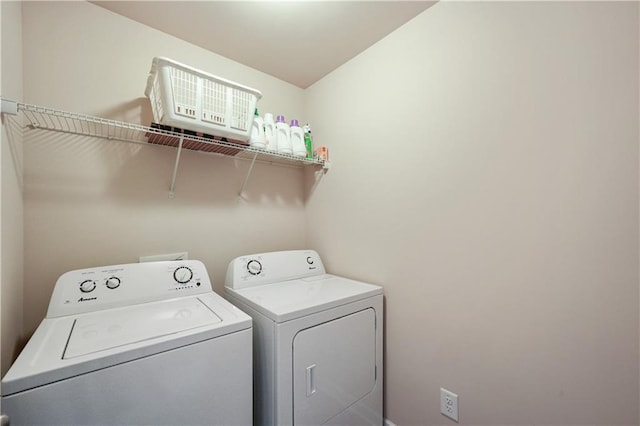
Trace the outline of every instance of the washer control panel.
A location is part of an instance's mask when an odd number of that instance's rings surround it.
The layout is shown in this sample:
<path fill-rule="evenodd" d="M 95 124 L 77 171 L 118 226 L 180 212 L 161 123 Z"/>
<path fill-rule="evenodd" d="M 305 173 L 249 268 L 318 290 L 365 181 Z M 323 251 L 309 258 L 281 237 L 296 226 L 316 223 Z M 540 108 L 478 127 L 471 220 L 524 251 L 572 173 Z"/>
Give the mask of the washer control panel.
<path fill-rule="evenodd" d="M 287 251 L 264 253 L 238 257 L 231 262 L 228 267 L 225 285 L 231 288 L 241 288 L 306 277 L 325 274 L 324 266 L 317 252 L 310 250 L 297 250 L 293 251 Z"/>
<path fill-rule="evenodd" d="M 71 271 L 64 274 L 59 278 L 54 289 L 47 314 L 48 318 L 135 304 L 209 292 L 213 291 L 205 265 L 195 259 L 194 260 L 176 261 L 152 262 L 107 266 Z"/>

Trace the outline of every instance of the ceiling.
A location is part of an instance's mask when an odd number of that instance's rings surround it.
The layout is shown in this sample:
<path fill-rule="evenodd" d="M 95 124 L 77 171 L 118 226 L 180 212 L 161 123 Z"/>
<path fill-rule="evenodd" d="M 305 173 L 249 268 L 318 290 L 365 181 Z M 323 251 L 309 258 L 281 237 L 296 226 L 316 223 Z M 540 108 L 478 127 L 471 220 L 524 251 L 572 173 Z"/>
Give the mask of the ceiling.
<path fill-rule="evenodd" d="M 268 74 L 302 88 L 306 88 L 340 66 L 431 6 L 435 1 L 315 1 L 311 0 L 281 1 L 148 1 L 92 1 L 94 4 Z"/>

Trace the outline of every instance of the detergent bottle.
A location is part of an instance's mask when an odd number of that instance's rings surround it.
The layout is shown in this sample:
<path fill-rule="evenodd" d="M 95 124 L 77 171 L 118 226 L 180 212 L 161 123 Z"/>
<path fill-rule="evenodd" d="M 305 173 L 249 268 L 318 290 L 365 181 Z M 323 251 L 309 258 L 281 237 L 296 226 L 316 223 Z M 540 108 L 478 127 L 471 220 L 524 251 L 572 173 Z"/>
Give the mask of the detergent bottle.
<path fill-rule="evenodd" d="M 305 157 L 307 153 L 304 140 L 304 133 L 302 129 L 299 125 L 298 120 L 292 119 L 290 127 L 290 135 L 293 155 L 301 157 Z"/>
<path fill-rule="evenodd" d="M 278 115 L 276 121 L 277 147 L 278 153 L 289 154 L 293 153 L 291 142 L 290 133 L 290 128 L 288 124 L 287 124 L 283 115 Z"/>
<path fill-rule="evenodd" d="M 265 113 L 264 120 L 264 128 L 266 151 L 277 151 L 278 149 L 277 142 L 277 138 L 275 124 L 272 113 Z"/>
<path fill-rule="evenodd" d="M 257 107 L 255 110 L 254 117 L 249 142 L 251 147 L 259 148 L 264 149 L 266 145 L 265 138 L 264 126 L 264 122 L 262 118 L 259 114 Z"/>

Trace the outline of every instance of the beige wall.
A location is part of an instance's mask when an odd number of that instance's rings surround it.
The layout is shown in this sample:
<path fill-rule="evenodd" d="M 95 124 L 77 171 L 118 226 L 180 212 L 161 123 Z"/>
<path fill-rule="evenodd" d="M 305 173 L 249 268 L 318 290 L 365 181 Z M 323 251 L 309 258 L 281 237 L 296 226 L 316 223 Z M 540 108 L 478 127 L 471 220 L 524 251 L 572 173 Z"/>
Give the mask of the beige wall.
<path fill-rule="evenodd" d="M 48 133 L 30 132 L 25 135 L 25 332 L 30 334 L 43 317 L 56 279 L 67 270 L 106 264 L 136 262 L 139 256 L 183 251 L 206 264 L 218 291 L 222 292 L 227 263 L 234 257 L 245 253 L 303 247 L 305 242 L 304 201 L 304 176 L 301 170 L 256 164 L 242 200 L 238 196 L 249 162 L 185 152 L 182 156 L 177 178 L 175 199 L 168 199 L 168 193 L 176 150 Z M 264 96 L 259 105 L 261 109 L 303 120 L 303 90 L 85 2 L 24 2 L 23 7 L 25 101 L 60 109 L 147 124 L 151 121 L 150 105 L 143 93 L 153 56 L 165 56 L 262 90 Z"/>
<path fill-rule="evenodd" d="M 22 167 L 23 160 L 22 139 L 18 117 L 8 117 L 3 121 L 0 136 L 0 159 L 1 163 L 0 184 L 0 310 L 1 334 L 0 339 L 1 345 L 0 356 L 1 360 L 0 371 L 2 375 L 7 371 L 12 361 L 22 346 L 23 328 L 23 222 Z M 0 5 L 1 25 L 1 88 L 0 93 L 5 99 L 22 100 L 22 54 L 21 7 L 19 2 L 1 1 Z"/>
<path fill-rule="evenodd" d="M 24 284 L 24 331 L 28 336 L 43 318 L 55 279 L 66 270 L 102 264 L 137 261 L 137 256 L 184 250 L 205 262 L 220 292 L 227 262 L 245 252 L 310 247 L 319 250 L 331 271 L 386 286 L 386 416 L 399 425 L 447 424 L 437 405 L 440 385 L 460 394 L 461 424 L 638 424 L 638 264 L 638 96 L 638 3 L 439 3 L 305 92 L 287 84 L 86 3 L 27 3 L 23 4 L 24 101 L 63 109 L 147 124 L 151 114 L 142 93 L 152 56 L 164 55 L 263 90 L 262 109 L 312 122 L 316 142 L 329 145 L 334 167 L 313 188 L 309 172 L 305 189 L 301 171 L 258 165 L 243 200 L 236 197 L 248 163 L 192 153 L 183 155 L 174 200 L 166 198 L 174 159 L 173 150 L 33 132 L 25 137 Z M 6 299 L 3 249 L 3 364 L 7 352 L 5 326 L 21 328 L 17 322 L 4 320 Z M 3 149 L 3 210 L 6 183 Z"/>
<path fill-rule="evenodd" d="M 439 387 L 444 387 L 460 395 L 460 424 L 638 424 L 638 256 L 639 34 L 638 3 L 548 2 L 440 2 L 312 87 L 305 96 L 316 140 L 330 146 L 333 167 L 316 188 L 306 207 L 309 244 L 322 254 L 330 271 L 384 285 L 386 297 L 386 417 L 399 425 L 431 425 L 452 423 L 439 414 Z"/>

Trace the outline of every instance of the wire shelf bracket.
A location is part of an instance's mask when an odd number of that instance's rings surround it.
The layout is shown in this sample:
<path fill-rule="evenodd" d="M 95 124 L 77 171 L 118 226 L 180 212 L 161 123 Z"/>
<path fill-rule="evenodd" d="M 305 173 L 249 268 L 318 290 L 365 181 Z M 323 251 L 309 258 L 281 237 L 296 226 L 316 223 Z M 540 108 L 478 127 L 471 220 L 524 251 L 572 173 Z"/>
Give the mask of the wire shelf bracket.
<path fill-rule="evenodd" d="M 0 112 L 3 114 L 17 115 L 18 111 L 18 103 L 14 101 L 2 98 L 1 98 Z"/>

